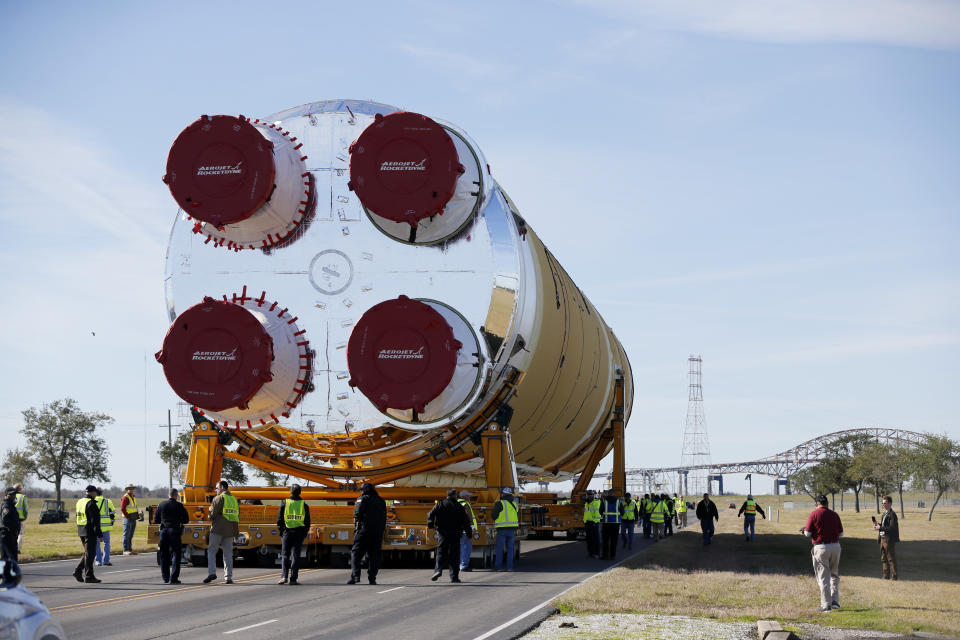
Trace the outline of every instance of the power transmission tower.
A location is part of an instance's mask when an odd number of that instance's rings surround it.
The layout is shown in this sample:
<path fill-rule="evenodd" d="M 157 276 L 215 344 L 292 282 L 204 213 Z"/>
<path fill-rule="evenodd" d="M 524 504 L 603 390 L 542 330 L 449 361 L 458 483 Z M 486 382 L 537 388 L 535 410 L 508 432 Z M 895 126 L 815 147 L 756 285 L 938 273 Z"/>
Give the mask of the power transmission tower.
<path fill-rule="evenodd" d="M 702 377 L 702 357 L 692 355 L 688 358 L 689 370 L 689 392 L 681 461 L 682 468 L 711 464 L 709 444 L 703 406 Z M 709 491 L 708 468 L 690 470 L 683 479 L 682 491 L 685 496 L 698 496 Z"/>

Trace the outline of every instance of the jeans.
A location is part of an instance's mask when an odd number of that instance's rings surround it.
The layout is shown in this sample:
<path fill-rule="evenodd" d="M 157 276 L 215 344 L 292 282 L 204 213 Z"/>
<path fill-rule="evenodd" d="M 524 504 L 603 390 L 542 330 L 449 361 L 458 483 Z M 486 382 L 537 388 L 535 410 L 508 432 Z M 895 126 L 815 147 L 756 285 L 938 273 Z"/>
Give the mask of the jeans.
<path fill-rule="evenodd" d="M 460 541 L 460 566 L 461 570 L 469 567 L 470 557 L 473 545 L 471 536 L 462 535 Z"/>
<path fill-rule="evenodd" d="M 233 569 L 233 536 L 221 536 L 211 531 L 209 535 L 209 544 L 207 553 L 208 561 L 208 574 L 216 576 L 216 560 L 217 550 L 222 547 L 223 551 L 223 558 L 225 570 L 225 579 L 232 579 Z"/>
<path fill-rule="evenodd" d="M 123 525 L 123 533 L 122 550 L 125 552 L 132 551 L 132 542 L 137 523 L 137 519 L 131 519 L 125 518 Z"/>
<path fill-rule="evenodd" d="M 110 563 L 111 536 L 110 531 L 104 530 L 102 531 L 103 539 L 102 552 L 99 540 L 98 539 L 95 557 L 96 563 L 105 565 Z"/>
<path fill-rule="evenodd" d="M 703 535 L 703 545 L 709 545 L 714 534 L 714 523 L 713 519 L 708 517 L 704 519 L 700 520 L 701 527 Z"/>
<path fill-rule="evenodd" d="M 744 514 L 744 533 L 747 538 L 751 541 L 753 541 L 755 532 L 755 520 L 756 516 L 752 515 Z"/>
<path fill-rule="evenodd" d="M 621 536 L 624 548 L 632 549 L 632 540 L 634 535 L 635 521 L 633 520 L 623 520 L 621 527 Z"/>
<path fill-rule="evenodd" d="M 495 552 L 495 561 L 494 566 L 495 570 L 501 570 L 503 555 L 506 555 L 506 569 L 512 572 L 514 559 L 514 544 L 517 528 L 513 527 L 502 527 L 496 529 Z"/>

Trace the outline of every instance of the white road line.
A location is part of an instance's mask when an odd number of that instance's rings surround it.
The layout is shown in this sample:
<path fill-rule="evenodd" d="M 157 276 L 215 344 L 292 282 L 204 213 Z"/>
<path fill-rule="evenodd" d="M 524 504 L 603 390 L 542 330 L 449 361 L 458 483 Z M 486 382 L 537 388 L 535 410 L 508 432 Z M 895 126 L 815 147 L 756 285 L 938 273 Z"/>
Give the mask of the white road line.
<path fill-rule="evenodd" d="M 557 598 L 563 595 L 575 587 L 608 571 L 618 566 L 631 556 L 629 556 L 607 568 L 588 577 L 576 584 L 572 585 L 563 591 L 514 618 L 489 631 L 482 635 L 476 637 L 472 640 L 484 640 L 492 636 L 502 630 L 531 615 L 549 604 Z"/>
<path fill-rule="evenodd" d="M 229 631 L 223 632 L 224 635 L 232 634 L 268 624 L 279 621 L 277 619 L 272 619 L 258 623 Z"/>
<path fill-rule="evenodd" d="M 138 571 L 144 571 L 149 569 L 147 568 L 136 568 L 138 569 L 116 570 L 115 570 L 103 572 L 105 575 L 110 574 L 129 572 Z"/>
<path fill-rule="evenodd" d="M 400 589 L 404 588 L 404 586 L 400 586 L 398 587 L 397 587 L 386 590 L 379 592 L 377 592 L 377 594 L 381 594 L 386 593 Z"/>

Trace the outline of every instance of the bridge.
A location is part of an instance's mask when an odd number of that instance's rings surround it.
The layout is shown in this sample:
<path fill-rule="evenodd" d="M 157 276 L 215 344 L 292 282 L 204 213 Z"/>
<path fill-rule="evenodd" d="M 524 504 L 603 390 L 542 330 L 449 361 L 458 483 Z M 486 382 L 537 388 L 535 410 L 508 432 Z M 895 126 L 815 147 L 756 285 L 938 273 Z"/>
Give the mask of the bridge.
<path fill-rule="evenodd" d="M 634 493 L 670 490 L 687 495 L 686 479 L 689 472 L 695 470 L 707 470 L 709 480 L 719 479 L 722 492 L 722 474 L 757 474 L 775 477 L 775 492 L 779 493 L 780 486 L 785 485 L 787 478 L 807 465 L 821 462 L 840 444 L 859 438 L 868 438 L 890 446 L 912 447 L 926 442 L 928 435 L 921 433 L 897 428 L 865 427 L 838 431 L 819 436 L 772 456 L 740 462 L 706 464 L 702 465 L 652 468 L 627 468 L 626 475 L 628 488 Z M 593 476 L 612 480 L 611 473 L 605 473 Z"/>

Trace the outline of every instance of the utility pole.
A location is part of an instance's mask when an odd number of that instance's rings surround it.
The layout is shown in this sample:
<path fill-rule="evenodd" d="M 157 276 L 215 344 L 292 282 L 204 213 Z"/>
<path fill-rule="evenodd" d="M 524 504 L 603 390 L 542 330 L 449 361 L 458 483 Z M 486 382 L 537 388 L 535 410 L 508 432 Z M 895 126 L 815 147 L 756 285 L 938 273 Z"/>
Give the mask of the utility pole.
<path fill-rule="evenodd" d="M 168 442 L 167 440 L 168 447 L 172 447 L 172 427 L 176 426 L 177 427 L 182 426 L 179 424 L 173 425 L 172 422 L 171 410 L 168 408 L 168 421 L 166 425 L 156 425 L 161 428 L 166 427 L 168 430 Z M 168 458 L 168 490 L 173 488 L 172 479 L 173 475 L 172 466 L 172 454 Z"/>
<path fill-rule="evenodd" d="M 745 479 L 748 481 L 749 485 L 748 494 L 752 495 L 752 473 L 750 473 L 746 475 Z"/>

